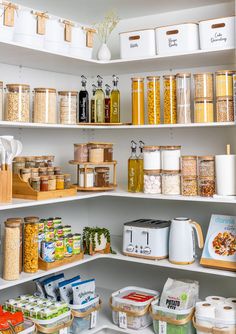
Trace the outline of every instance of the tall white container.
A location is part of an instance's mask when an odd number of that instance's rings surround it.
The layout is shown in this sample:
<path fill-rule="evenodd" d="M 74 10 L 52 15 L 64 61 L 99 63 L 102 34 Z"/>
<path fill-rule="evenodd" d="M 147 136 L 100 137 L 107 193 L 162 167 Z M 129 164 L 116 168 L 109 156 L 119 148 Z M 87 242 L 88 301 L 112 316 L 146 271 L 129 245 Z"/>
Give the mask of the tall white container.
<path fill-rule="evenodd" d="M 77 57 L 85 59 L 90 59 L 92 58 L 92 54 L 93 48 L 91 47 L 87 47 L 87 33 L 86 28 L 79 26 L 81 25 L 76 24 L 72 29 L 71 36 L 71 41 L 69 51 L 70 55 L 74 57 Z"/>
<path fill-rule="evenodd" d="M 57 17 L 50 16 L 47 22 L 47 26 L 44 44 L 45 49 L 56 53 L 68 54 L 70 45 L 70 43 L 65 41 L 65 26 L 62 21 Z"/>
<path fill-rule="evenodd" d="M 155 28 L 156 34 L 156 50 L 157 54 L 166 54 L 185 53 L 198 50 L 199 48 L 199 42 L 198 23 L 183 23 L 185 24 L 174 25 L 162 27 Z"/>
<path fill-rule="evenodd" d="M 210 49 L 217 49 L 234 48 L 236 44 L 235 39 L 235 23 L 236 19 L 235 16 L 228 17 L 201 21 L 199 24 L 200 41 L 200 45 L 201 49 L 205 50 Z"/>
<path fill-rule="evenodd" d="M 215 157 L 216 179 L 217 191 L 217 195 L 226 196 L 231 196 L 236 195 L 236 155 L 216 155 Z"/>

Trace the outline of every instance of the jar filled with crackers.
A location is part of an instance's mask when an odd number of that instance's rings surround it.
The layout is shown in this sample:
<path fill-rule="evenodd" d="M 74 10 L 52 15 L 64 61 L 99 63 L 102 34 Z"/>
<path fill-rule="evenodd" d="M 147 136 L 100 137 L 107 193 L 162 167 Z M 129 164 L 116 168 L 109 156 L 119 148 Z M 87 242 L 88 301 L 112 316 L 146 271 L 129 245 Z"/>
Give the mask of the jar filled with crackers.
<path fill-rule="evenodd" d="M 30 86 L 26 84 L 7 84 L 6 87 L 7 90 L 6 95 L 6 101 L 5 116 L 4 120 L 6 121 L 19 122 L 29 122 L 30 120 Z"/>
<path fill-rule="evenodd" d="M 154 124 L 152 125 L 160 124 L 161 119 L 160 118 L 160 77 L 158 76 L 148 76 L 147 79 L 147 92 L 148 112 L 148 124 Z"/>
<path fill-rule="evenodd" d="M 35 88 L 34 91 L 34 107 L 33 118 L 33 122 L 38 123 L 43 123 L 56 124 L 57 122 L 57 115 L 56 94 L 56 89 L 52 88 Z"/>
<path fill-rule="evenodd" d="M 23 258 L 24 272 L 30 273 L 34 273 L 38 271 L 38 228 L 39 218 L 37 217 L 25 217 L 24 220 L 24 245 Z"/>

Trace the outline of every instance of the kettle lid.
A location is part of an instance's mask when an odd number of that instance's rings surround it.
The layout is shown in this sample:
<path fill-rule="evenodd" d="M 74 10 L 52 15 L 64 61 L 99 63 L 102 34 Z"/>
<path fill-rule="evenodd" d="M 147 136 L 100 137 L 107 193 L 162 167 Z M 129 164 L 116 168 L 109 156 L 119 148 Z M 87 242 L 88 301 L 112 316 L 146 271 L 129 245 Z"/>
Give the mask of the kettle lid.
<path fill-rule="evenodd" d="M 178 217 L 173 219 L 176 221 L 189 221 L 189 218 L 185 217 Z"/>

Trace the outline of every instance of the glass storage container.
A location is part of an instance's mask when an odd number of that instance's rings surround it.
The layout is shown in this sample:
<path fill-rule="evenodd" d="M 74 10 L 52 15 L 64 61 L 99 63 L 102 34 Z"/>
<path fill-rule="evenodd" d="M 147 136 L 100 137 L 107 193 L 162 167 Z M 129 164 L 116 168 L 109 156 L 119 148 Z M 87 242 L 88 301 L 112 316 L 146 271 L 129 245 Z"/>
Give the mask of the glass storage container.
<path fill-rule="evenodd" d="M 171 171 L 167 173 L 166 172 L 162 174 L 162 194 L 167 195 L 180 195 L 181 191 L 181 183 L 180 176 L 179 172 L 173 171 Z"/>
<path fill-rule="evenodd" d="M 40 167 L 38 170 L 39 176 L 46 176 L 47 174 L 47 167 Z"/>
<path fill-rule="evenodd" d="M 56 95 L 56 89 L 50 88 L 35 88 L 34 91 L 34 105 L 33 122 L 38 123 L 48 123 L 53 124 L 57 123 L 57 116 Z"/>
<path fill-rule="evenodd" d="M 25 159 L 25 168 L 35 168 L 35 157 L 31 156 L 27 156 Z"/>
<path fill-rule="evenodd" d="M 199 156 L 198 159 L 198 167 L 199 171 L 198 174 L 200 178 L 205 178 L 209 177 L 211 178 L 215 178 L 215 157 L 213 156 Z"/>
<path fill-rule="evenodd" d="M 161 194 L 161 175 L 159 170 L 144 170 L 144 183 L 143 190 L 144 188 L 144 193 L 151 194 Z"/>
<path fill-rule="evenodd" d="M 24 272 L 30 273 L 34 273 L 38 271 L 38 234 L 39 218 L 37 217 L 25 217 L 24 220 L 24 237 L 23 248 L 24 246 L 23 256 Z"/>
<path fill-rule="evenodd" d="M 62 174 L 61 169 L 61 167 L 54 167 L 54 175 L 61 175 Z"/>
<path fill-rule="evenodd" d="M 197 196 L 198 192 L 198 185 L 197 178 L 195 177 L 184 176 L 183 178 L 182 176 L 182 185 L 181 190 L 182 188 L 182 195 L 185 196 Z"/>
<path fill-rule="evenodd" d="M 162 165 L 161 167 L 162 171 L 180 171 L 180 164 L 181 150 L 181 146 L 162 146 L 161 149 L 161 159 Z"/>
<path fill-rule="evenodd" d="M 71 187 L 71 175 L 69 174 L 64 174 L 64 189 L 70 189 Z"/>
<path fill-rule="evenodd" d="M 47 167 L 46 170 L 47 175 L 49 176 L 50 175 L 54 175 L 54 167 Z"/>
<path fill-rule="evenodd" d="M 132 78 L 132 124 L 135 125 L 144 125 L 145 121 L 144 114 L 144 78 Z"/>
<path fill-rule="evenodd" d="M 88 162 L 88 148 L 87 144 L 74 144 L 74 159 L 75 161 L 84 162 Z"/>
<path fill-rule="evenodd" d="M 5 223 L 4 233 L 3 254 L 3 280 L 15 280 L 19 279 L 19 275 L 21 271 L 21 260 L 22 250 L 21 241 L 22 243 L 21 236 L 21 226 L 22 220 L 19 218 L 9 218 Z"/>
<path fill-rule="evenodd" d="M 28 182 L 31 177 L 31 169 L 28 168 L 24 168 L 20 170 L 20 174 L 22 179 L 26 182 Z"/>
<path fill-rule="evenodd" d="M 164 124 L 176 124 L 177 122 L 177 108 L 176 103 L 177 105 L 176 98 L 176 76 L 174 75 L 165 75 L 164 77 L 163 75 L 164 81 Z"/>
<path fill-rule="evenodd" d="M 29 122 L 30 120 L 30 86 L 25 84 L 7 84 L 6 87 L 7 88 L 6 99 L 5 117 L 4 119 L 5 121 L 20 122 Z"/>
<path fill-rule="evenodd" d="M 194 104 L 194 115 L 195 123 L 207 123 L 214 122 L 214 113 L 213 100 L 205 99 L 195 99 Z"/>
<path fill-rule="evenodd" d="M 182 124 L 192 123 L 191 122 L 191 74 L 189 73 L 180 73 L 176 75 L 176 81 L 177 101 L 177 123 Z"/>
<path fill-rule="evenodd" d="M 40 191 L 48 191 L 48 176 L 41 176 L 40 179 Z"/>
<path fill-rule="evenodd" d="M 56 178 L 56 190 L 63 190 L 65 185 L 64 175 L 57 175 Z"/>
<path fill-rule="evenodd" d="M 79 173 L 80 171 L 79 178 L 79 186 L 82 187 L 94 187 L 94 169 L 92 168 L 87 168 L 86 171 L 86 185 L 85 182 L 85 170 L 84 168 L 80 168 Z"/>
<path fill-rule="evenodd" d="M 4 102 L 3 87 L 3 83 L 4 82 L 0 81 L 0 120 L 3 120 L 4 119 L 3 110 L 4 110 L 3 108 Z"/>
<path fill-rule="evenodd" d="M 53 163 L 54 163 L 55 156 L 51 155 L 46 155 L 48 156 L 44 156 L 42 157 L 44 161 L 45 165 L 45 166 L 49 167 L 53 167 Z"/>
<path fill-rule="evenodd" d="M 56 175 L 49 175 L 48 178 L 48 191 L 52 191 L 56 190 Z"/>
<path fill-rule="evenodd" d="M 109 185 L 109 167 L 96 167 L 95 170 L 95 187 L 108 187 Z"/>
<path fill-rule="evenodd" d="M 233 75 L 234 73 L 235 75 L 236 71 L 224 70 L 220 71 L 217 71 L 216 74 L 216 97 L 225 97 L 227 96 L 232 97 L 233 95 Z"/>
<path fill-rule="evenodd" d="M 76 91 L 60 91 L 58 92 L 59 98 L 60 120 L 61 125 L 62 124 L 76 124 L 77 107 L 78 103 L 78 92 Z"/>
<path fill-rule="evenodd" d="M 89 162 L 93 163 L 97 163 L 104 162 L 104 144 L 98 143 L 90 143 L 88 144 L 89 156 Z"/>
<path fill-rule="evenodd" d="M 35 166 L 36 168 L 43 167 L 45 166 L 43 157 L 41 156 L 36 156 L 35 159 Z"/>
<path fill-rule="evenodd" d="M 19 174 L 20 172 L 20 170 L 25 168 L 25 158 L 23 157 L 15 157 L 13 161 L 13 173 L 15 174 Z"/>
<path fill-rule="evenodd" d="M 157 125 L 155 124 L 160 124 L 161 120 L 160 119 L 160 77 L 158 76 L 148 76 L 147 79 L 147 92 L 148 112 L 148 124 L 152 124 Z"/>
<path fill-rule="evenodd" d="M 144 167 L 143 165 L 144 170 L 161 170 L 161 159 L 160 154 L 161 156 L 160 150 L 160 146 L 144 146 L 143 149 L 143 161 Z"/>
<path fill-rule="evenodd" d="M 207 178 L 199 178 L 199 195 L 203 197 L 213 197 L 216 191 L 215 183 L 215 179 L 210 177 L 205 177 Z"/>
<path fill-rule="evenodd" d="M 104 162 L 112 162 L 113 160 L 113 144 L 106 143 L 105 145 L 104 143 Z"/>
<path fill-rule="evenodd" d="M 185 177 L 189 177 L 189 176 L 193 177 L 197 177 L 197 156 L 182 156 L 181 159 L 181 166 L 182 176 Z"/>
<path fill-rule="evenodd" d="M 39 192 L 40 190 L 40 177 L 31 177 L 30 182 L 31 186 L 35 191 Z"/>
<path fill-rule="evenodd" d="M 234 120 L 234 107 L 233 98 L 231 97 L 218 97 L 216 100 L 216 116 L 217 122 L 233 122 Z"/>
<path fill-rule="evenodd" d="M 213 100 L 214 91 L 213 90 L 213 73 L 196 73 L 198 74 L 194 74 L 194 98 L 197 99 L 201 99 L 205 98 L 211 100 Z"/>
<path fill-rule="evenodd" d="M 31 177 L 33 178 L 34 177 L 38 177 L 39 175 L 38 168 L 32 168 L 31 171 Z"/>

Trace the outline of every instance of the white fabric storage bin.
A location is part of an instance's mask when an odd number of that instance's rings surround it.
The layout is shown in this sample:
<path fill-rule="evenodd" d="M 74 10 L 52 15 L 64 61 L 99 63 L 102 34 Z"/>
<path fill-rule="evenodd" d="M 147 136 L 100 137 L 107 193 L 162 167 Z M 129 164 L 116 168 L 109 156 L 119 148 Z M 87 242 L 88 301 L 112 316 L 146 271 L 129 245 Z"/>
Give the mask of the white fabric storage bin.
<path fill-rule="evenodd" d="M 199 48 L 199 40 L 198 23 L 185 23 L 183 24 L 161 27 L 156 28 L 156 46 L 157 46 L 156 50 L 157 54 L 166 54 L 185 53 L 198 50 Z"/>
<path fill-rule="evenodd" d="M 154 29 L 144 29 L 146 30 L 128 32 L 120 33 L 120 57 L 123 59 L 139 58 L 150 57 L 155 55 L 155 33 Z"/>
<path fill-rule="evenodd" d="M 65 41 L 64 37 L 65 35 L 65 26 L 58 17 L 53 17 L 51 15 L 47 21 L 46 32 L 44 44 L 45 49 L 56 53 L 68 54 L 70 45 L 70 43 Z"/>
<path fill-rule="evenodd" d="M 33 47 L 41 49 L 44 45 L 44 35 L 41 35 L 37 34 L 37 17 L 38 16 L 34 15 L 33 10 L 32 10 L 28 8 L 21 8 L 18 10 L 18 14 L 16 17 L 16 21 L 13 39 L 14 41 L 26 46 Z"/>
<path fill-rule="evenodd" d="M 201 21 L 199 24 L 200 41 L 200 45 L 201 49 L 205 50 L 210 49 L 216 49 L 235 48 L 235 20 L 236 20 L 235 16 L 231 16 L 233 17 L 228 17 L 209 20 Z"/>
<path fill-rule="evenodd" d="M 75 25 L 72 29 L 71 36 L 71 40 L 69 52 L 71 56 L 86 59 L 91 59 L 92 57 L 92 53 L 93 49 L 92 47 L 88 47 L 86 46 L 87 32 L 84 28 L 78 25 Z"/>
<path fill-rule="evenodd" d="M 15 26 L 11 27 L 4 25 L 4 16 L 5 6 L 2 4 L 0 4 L 0 41 L 7 42 L 11 42 L 13 39 L 13 37 Z M 16 20 L 16 11 L 14 16 L 15 18 Z"/>

